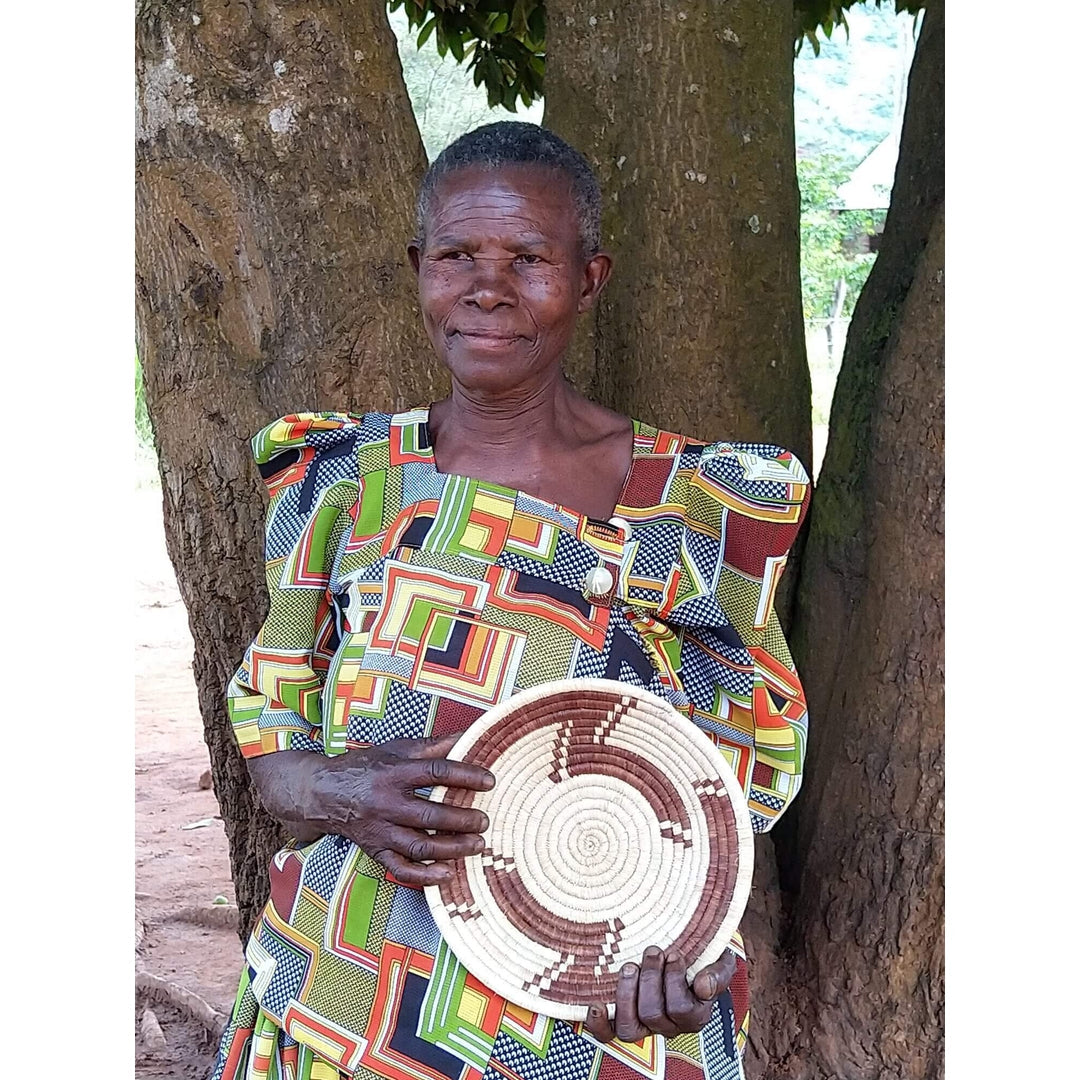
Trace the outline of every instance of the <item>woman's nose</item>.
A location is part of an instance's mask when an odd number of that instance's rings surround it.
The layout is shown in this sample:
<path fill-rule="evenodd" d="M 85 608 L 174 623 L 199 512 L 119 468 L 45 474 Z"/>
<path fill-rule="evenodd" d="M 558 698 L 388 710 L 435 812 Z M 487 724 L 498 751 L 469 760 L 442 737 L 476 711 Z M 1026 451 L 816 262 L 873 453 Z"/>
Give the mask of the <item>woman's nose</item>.
<path fill-rule="evenodd" d="M 484 311 L 491 311 L 500 306 L 508 305 L 512 306 L 516 301 L 516 295 L 511 278 L 509 261 L 500 259 L 477 259 L 474 264 L 474 270 L 464 300 Z"/>

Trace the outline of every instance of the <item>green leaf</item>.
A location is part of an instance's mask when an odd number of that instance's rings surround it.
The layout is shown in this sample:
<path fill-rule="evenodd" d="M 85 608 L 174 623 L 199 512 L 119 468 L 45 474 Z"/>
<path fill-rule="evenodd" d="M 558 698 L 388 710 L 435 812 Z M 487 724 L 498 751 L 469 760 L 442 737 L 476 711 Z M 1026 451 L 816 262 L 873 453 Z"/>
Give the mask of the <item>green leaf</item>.
<path fill-rule="evenodd" d="M 542 96 L 546 21 L 543 0 L 386 0 L 389 10 L 404 9 L 417 32 L 417 49 L 424 47 L 434 34 L 439 56 L 452 55 L 457 63 L 469 65 L 476 85 L 485 87 L 490 105 L 514 109 L 519 100 L 528 105 Z"/>
<path fill-rule="evenodd" d="M 845 13 L 857 4 L 868 3 L 870 0 L 795 0 L 794 6 L 795 20 L 795 55 L 799 55 L 805 42 L 809 41 L 816 55 L 820 55 L 820 33 L 831 39 L 833 29 L 837 26 L 843 26 L 850 41 L 850 28 Z M 925 7 L 925 0 L 894 0 L 896 13 L 915 15 Z M 875 6 L 881 9 L 883 0 L 874 0 Z"/>
<path fill-rule="evenodd" d="M 435 29 L 437 24 L 437 18 L 433 15 L 421 29 L 417 37 L 417 49 L 420 49 L 430 37 L 432 33 Z"/>
<path fill-rule="evenodd" d="M 528 24 L 530 37 L 535 41 L 539 43 L 545 42 L 546 34 L 546 13 L 544 5 L 541 3 L 535 6 L 529 17 Z"/>

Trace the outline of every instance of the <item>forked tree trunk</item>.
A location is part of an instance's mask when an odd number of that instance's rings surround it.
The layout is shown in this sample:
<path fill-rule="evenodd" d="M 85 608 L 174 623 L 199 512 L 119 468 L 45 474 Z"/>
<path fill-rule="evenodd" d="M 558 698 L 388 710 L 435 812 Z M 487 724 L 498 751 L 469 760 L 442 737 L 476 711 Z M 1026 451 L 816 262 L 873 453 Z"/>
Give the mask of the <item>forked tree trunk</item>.
<path fill-rule="evenodd" d="M 137 19 L 136 269 L 137 335 L 161 471 L 166 537 L 195 643 L 194 670 L 216 791 L 226 825 L 243 936 L 266 892 L 266 860 L 279 843 L 278 829 L 257 806 L 226 718 L 224 688 L 266 612 L 261 550 L 265 500 L 249 454 L 248 437 L 274 417 L 290 410 L 395 408 L 440 396 L 440 384 L 414 301 L 415 287 L 403 250 L 413 230 L 412 203 L 425 160 L 382 1 L 209 3 L 141 3 Z"/>
<path fill-rule="evenodd" d="M 794 152 L 792 10 L 790 0 L 662 0 L 647 4 L 595 4 L 588 0 L 547 0 L 548 45 L 545 123 L 583 152 L 598 173 L 604 197 L 603 242 L 615 255 L 615 272 L 591 322 L 578 337 L 570 373 L 584 392 L 612 407 L 694 436 L 775 441 L 811 461 L 810 381 L 805 352 L 799 274 L 799 205 Z"/>
<path fill-rule="evenodd" d="M 777 841 L 787 886 L 796 887 L 790 938 L 795 967 L 786 994 L 761 1013 L 772 1079 L 921 1080 L 941 1076 L 943 1064 L 944 421 L 944 16 L 941 2 L 930 3 L 914 57 L 894 190 L 880 253 L 856 307 L 832 407 L 829 443 L 819 482 L 798 592 L 793 649 L 802 670 L 812 713 L 805 787 Z"/>

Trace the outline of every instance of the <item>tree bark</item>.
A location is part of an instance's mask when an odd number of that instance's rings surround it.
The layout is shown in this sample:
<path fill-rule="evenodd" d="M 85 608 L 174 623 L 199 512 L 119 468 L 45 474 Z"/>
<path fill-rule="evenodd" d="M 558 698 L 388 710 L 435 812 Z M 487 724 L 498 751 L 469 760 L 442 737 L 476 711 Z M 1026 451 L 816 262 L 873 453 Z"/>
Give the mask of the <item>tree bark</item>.
<path fill-rule="evenodd" d="M 265 614 L 262 539 L 265 498 L 249 454 L 248 437 L 275 416 L 300 410 L 398 408 L 441 396 L 443 384 L 421 326 L 404 245 L 413 231 L 413 198 L 426 163 L 382 1 L 141 3 L 137 14 L 136 271 L 137 336 L 161 473 L 166 539 L 195 643 L 194 673 L 218 797 L 229 840 L 243 938 L 265 896 L 267 859 L 280 844 L 279 831 L 255 801 L 226 717 L 224 688 Z"/>
<path fill-rule="evenodd" d="M 648 5 L 596 5 L 586 0 L 549 0 L 545 123 L 583 152 L 596 170 L 604 193 L 603 242 L 615 255 L 616 269 L 592 320 L 582 328 L 570 365 L 570 375 L 585 393 L 619 410 L 696 437 L 771 441 L 787 447 L 811 462 L 810 382 L 805 353 L 799 273 L 799 204 L 794 153 L 792 7 L 776 0 L 664 0 Z"/>
<path fill-rule="evenodd" d="M 599 7 L 583 0 L 547 0 L 548 40 L 545 123 L 583 152 L 596 171 L 604 194 L 603 243 L 615 255 L 615 272 L 591 320 L 581 326 L 569 366 L 570 377 L 590 396 L 613 408 L 698 438 L 772 441 L 792 449 L 810 467 L 812 458 L 809 368 L 806 361 L 799 264 L 799 198 L 795 167 L 792 8 L 772 0 L 699 0 Z M 754 888 L 743 926 L 752 966 L 754 1013 L 782 998 L 788 971 L 780 943 L 785 918 L 771 836 L 758 838 Z M 793 553 L 777 606 L 785 616 L 800 557 Z M 751 1033 L 752 1048 L 762 1039 L 756 1018 Z"/>
<path fill-rule="evenodd" d="M 798 592 L 793 649 L 805 682 L 812 720 L 804 791 L 776 835 L 783 882 L 796 890 L 789 940 L 795 963 L 786 994 L 764 1009 L 770 1077 L 785 1080 L 839 1077 L 850 1080 L 918 1080 L 942 1075 L 943 1060 L 944 395 L 944 11 L 939 2 L 929 4 L 913 61 L 895 185 L 881 251 L 855 309 L 832 408 L 829 443 L 817 489 Z"/>

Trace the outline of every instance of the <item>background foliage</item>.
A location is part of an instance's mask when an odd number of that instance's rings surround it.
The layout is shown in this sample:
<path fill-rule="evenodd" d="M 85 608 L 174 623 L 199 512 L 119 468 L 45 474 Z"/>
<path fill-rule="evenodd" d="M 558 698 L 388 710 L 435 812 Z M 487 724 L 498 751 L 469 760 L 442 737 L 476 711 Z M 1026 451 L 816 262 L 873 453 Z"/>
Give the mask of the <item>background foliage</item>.
<path fill-rule="evenodd" d="M 141 364 L 136 351 L 135 360 L 135 420 L 136 434 L 140 442 L 150 445 L 152 438 L 150 420 L 146 404 Z"/>
<path fill-rule="evenodd" d="M 841 210 L 837 190 L 850 176 L 854 163 L 831 153 L 797 161 L 800 192 L 801 256 L 801 273 L 804 319 L 833 317 L 849 318 L 875 258 L 874 253 L 862 253 L 854 250 L 860 239 L 880 231 L 884 223 L 885 210 Z M 840 279 L 845 281 L 847 289 L 840 311 L 834 311 L 834 303 Z"/>
<path fill-rule="evenodd" d="M 449 52 L 458 63 L 466 63 L 475 85 L 486 87 L 489 107 L 501 106 L 515 113 L 519 100 L 526 108 L 541 96 L 544 71 L 546 26 L 545 7 L 539 0 L 389 0 L 388 7 L 391 12 L 404 8 L 411 29 L 416 29 L 417 48 L 421 47 L 434 34 L 438 54 L 444 58 Z"/>
<path fill-rule="evenodd" d="M 411 30 L 415 30 L 418 49 L 434 34 L 439 56 L 452 55 L 457 62 L 466 64 L 476 86 L 485 86 L 489 107 L 501 106 L 515 113 L 519 102 L 527 107 L 542 96 L 546 45 L 546 15 L 543 0 L 387 0 L 390 12 L 404 10 Z M 816 56 L 822 49 L 822 37 L 830 41 L 835 30 L 842 27 L 850 37 L 849 10 L 869 2 L 865 0 L 795 0 L 793 37 L 797 55 L 808 41 Z M 914 15 L 924 7 L 924 0 L 889 0 L 895 11 Z M 884 0 L 872 0 L 880 10 Z"/>
<path fill-rule="evenodd" d="M 848 11 L 863 4 L 867 0 L 795 0 L 795 43 L 796 53 L 800 52 L 805 42 L 809 41 L 815 54 L 820 52 L 822 35 L 830 40 L 835 29 L 842 26 L 850 35 L 850 28 L 847 18 Z M 925 7 L 925 0 L 892 0 L 897 13 L 905 12 L 914 16 Z M 884 0 L 874 0 L 875 6 L 881 8 Z"/>

